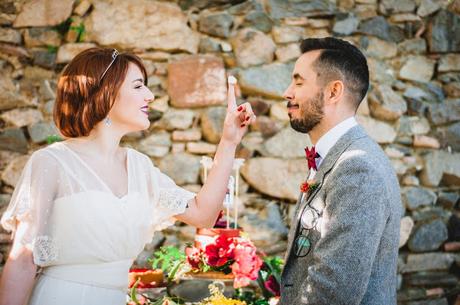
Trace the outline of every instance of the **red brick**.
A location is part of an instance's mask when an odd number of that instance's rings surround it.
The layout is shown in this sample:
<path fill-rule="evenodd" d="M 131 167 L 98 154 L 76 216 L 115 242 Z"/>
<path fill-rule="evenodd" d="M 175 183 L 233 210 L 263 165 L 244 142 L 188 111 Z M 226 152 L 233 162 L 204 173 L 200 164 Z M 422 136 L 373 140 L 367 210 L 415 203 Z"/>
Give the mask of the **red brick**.
<path fill-rule="evenodd" d="M 226 103 L 226 77 L 223 59 L 212 56 L 202 55 L 195 55 L 170 63 L 168 67 L 168 93 L 171 98 L 171 103 L 174 107 L 181 108 L 194 108 L 215 105 L 221 105 Z"/>

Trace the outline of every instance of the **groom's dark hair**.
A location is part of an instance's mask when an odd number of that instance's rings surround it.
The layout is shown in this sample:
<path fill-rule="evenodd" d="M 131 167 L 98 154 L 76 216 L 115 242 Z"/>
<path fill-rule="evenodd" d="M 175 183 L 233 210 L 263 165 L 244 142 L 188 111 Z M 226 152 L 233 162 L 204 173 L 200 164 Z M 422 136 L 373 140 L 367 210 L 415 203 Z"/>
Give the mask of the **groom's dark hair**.
<path fill-rule="evenodd" d="M 320 55 L 316 60 L 313 66 L 318 75 L 318 80 L 322 87 L 331 81 L 336 80 L 341 80 L 344 84 L 349 93 L 356 108 L 356 110 L 368 91 L 369 83 L 369 72 L 366 58 L 359 49 L 348 42 L 343 40 L 331 37 L 325 38 L 311 38 L 302 40 L 300 48 L 302 53 L 317 50 L 321 51 Z"/>

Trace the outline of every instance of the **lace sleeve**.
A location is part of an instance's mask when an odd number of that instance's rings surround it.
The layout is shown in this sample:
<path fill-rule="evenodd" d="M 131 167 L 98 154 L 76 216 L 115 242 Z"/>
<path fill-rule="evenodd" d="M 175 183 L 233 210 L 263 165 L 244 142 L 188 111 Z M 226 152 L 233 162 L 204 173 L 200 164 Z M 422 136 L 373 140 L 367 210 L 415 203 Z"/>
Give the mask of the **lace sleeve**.
<path fill-rule="evenodd" d="M 188 204 L 188 202 L 194 198 L 196 194 L 186 190 L 176 185 L 173 180 L 166 175 L 162 173 L 155 167 L 156 188 L 153 192 L 157 194 L 154 197 L 154 208 L 155 220 L 154 229 L 156 232 L 174 224 L 175 220 L 174 216 L 184 212 Z"/>
<path fill-rule="evenodd" d="M 38 266 L 43 266 L 51 264 L 56 258 L 58 250 L 54 245 L 52 238 L 48 233 L 49 224 L 48 222 L 54 200 L 59 179 L 59 172 L 53 158 L 41 149 L 32 154 L 26 164 L 16 185 L 10 202 L 8 207 L 2 216 L 1 221 L 2 226 L 8 231 L 11 231 L 14 239 L 14 243 L 19 243 L 33 251 L 34 261 Z"/>

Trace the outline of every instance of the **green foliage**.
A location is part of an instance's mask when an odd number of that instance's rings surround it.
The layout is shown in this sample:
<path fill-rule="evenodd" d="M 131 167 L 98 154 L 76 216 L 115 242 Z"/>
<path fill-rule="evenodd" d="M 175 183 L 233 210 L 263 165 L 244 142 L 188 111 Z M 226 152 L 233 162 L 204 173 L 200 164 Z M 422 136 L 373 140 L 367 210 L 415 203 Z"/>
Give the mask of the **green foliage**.
<path fill-rule="evenodd" d="M 281 283 L 281 275 L 282 269 L 284 262 L 280 257 L 276 256 L 272 257 L 268 256 L 263 258 L 264 262 L 263 267 L 259 270 L 259 274 L 257 280 L 258 285 L 265 299 L 267 299 L 274 296 L 272 292 L 266 289 L 265 284 L 271 274 L 275 278 L 278 283 Z"/>
<path fill-rule="evenodd" d="M 77 34 L 77 42 L 81 42 L 84 41 L 84 37 L 86 32 L 85 26 L 83 22 L 79 22 L 81 23 L 77 25 L 76 26 L 71 24 L 75 21 L 70 17 L 68 19 L 57 25 L 53 27 L 53 30 L 58 32 L 59 33 L 63 36 L 65 36 L 68 31 L 71 30 L 76 32 Z"/>
<path fill-rule="evenodd" d="M 46 141 L 48 145 L 53 143 L 55 142 L 59 142 L 63 140 L 60 136 L 53 134 L 55 135 L 51 135 L 47 136 Z"/>
<path fill-rule="evenodd" d="M 264 258 L 264 262 L 270 271 L 271 274 L 275 277 L 279 284 L 281 281 L 281 274 L 284 262 L 282 258 L 278 256 L 274 256 L 272 257 L 268 256 Z"/>
<path fill-rule="evenodd" d="M 174 271 L 174 269 L 177 269 L 177 262 L 185 262 L 185 254 L 176 247 L 172 246 L 168 246 L 166 247 L 161 247 L 158 251 L 154 252 L 153 257 L 149 261 L 152 265 L 152 269 L 162 269 L 165 274 L 171 274 L 171 271 Z"/>
<path fill-rule="evenodd" d="M 314 191 L 317 187 L 318 189 L 319 184 L 318 186 L 318 183 L 313 183 L 315 184 L 312 184 L 309 186 L 309 190 L 312 191 Z"/>
<path fill-rule="evenodd" d="M 209 271 L 212 270 L 212 267 L 206 264 L 205 263 L 202 267 L 202 270 L 204 273 Z"/>
<path fill-rule="evenodd" d="M 168 272 L 168 284 L 172 283 L 174 280 L 178 281 L 178 279 L 176 279 L 176 274 L 180 272 L 181 268 L 185 265 L 185 260 L 177 260 L 179 261 L 175 261 L 172 266 Z"/>
<path fill-rule="evenodd" d="M 140 279 L 139 277 L 137 280 L 130 290 L 130 295 L 129 293 L 130 299 L 134 302 L 136 303 L 134 304 L 139 304 L 139 300 L 138 302 L 136 294 L 138 283 L 139 285 Z"/>
<path fill-rule="evenodd" d="M 225 274 L 229 274 L 233 272 L 232 271 L 231 267 L 234 261 L 230 260 L 226 262 L 226 263 L 219 267 L 215 266 L 204 265 L 203 272 L 206 272 L 210 270 L 221 272 Z"/>
<path fill-rule="evenodd" d="M 84 23 L 82 21 L 79 25 L 75 26 L 70 26 L 70 30 L 72 30 L 76 32 L 77 34 L 77 42 L 81 42 L 84 41 L 84 36 L 86 32 L 85 29 Z"/>
<path fill-rule="evenodd" d="M 58 46 L 49 45 L 45 46 L 47 47 L 47 51 L 50 53 L 54 54 L 57 53 L 58 49 Z"/>
<path fill-rule="evenodd" d="M 63 36 L 67 33 L 73 20 L 70 16 L 68 19 L 57 25 L 53 27 L 53 30 L 57 31 L 59 33 Z"/>
<path fill-rule="evenodd" d="M 269 303 L 267 299 L 263 298 L 258 298 L 253 290 L 248 290 L 236 289 L 236 292 L 233 298 L 246 302 L 247 305 L 269 305 Z"/>
<path fill-rule="evenodd" d="M 257 281 L 259 288 L 259 293 L 253 290 L 243 289 L 237 289 L 234 298 L 244 301 L 249 305 L 269 305 L 268 299 L 274 296 L 272 292 L 268 291 L 265 287 L 265 282 L 271 275 L 280 283 L 282 268 L 284 263 L 283 259 L 277 256 L 268 256 L 263 258 L 264 263 L 262 268 L 259 271 L 259 275 Z M 260 296 L 260 290 L 263 293 Z"/>

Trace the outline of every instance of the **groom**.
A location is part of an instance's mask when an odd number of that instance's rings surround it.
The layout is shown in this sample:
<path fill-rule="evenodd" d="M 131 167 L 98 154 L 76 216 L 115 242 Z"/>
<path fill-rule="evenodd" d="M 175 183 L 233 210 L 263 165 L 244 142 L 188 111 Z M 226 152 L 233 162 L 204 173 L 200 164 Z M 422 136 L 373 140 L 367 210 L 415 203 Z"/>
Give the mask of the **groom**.
<path fill-rule="evenodd" d="M 288 101 L 288 110 L 292 128 L 308 135 L 315 146 L 306 149 L 309 172 L 306 182 L 302 183 L 302 192 L 297 204 L 289 235 L 285 266 L 281 279 L 281 305 L 297 305 L 301 304 L 318 305 L 395 305 L 399 230 L 402 208 L 398 181 L 390 163 L 378 144 L 369 138 L 354 118 L 357 108 L 367 92 L 369 84 L 369 74 L 366 59 L 357 48 L 345 41 L 334 38 L 306 39 L 301 42 L 301 55 L 296 62 L 292 76 L 292 82 L 283 95 Z"/>

